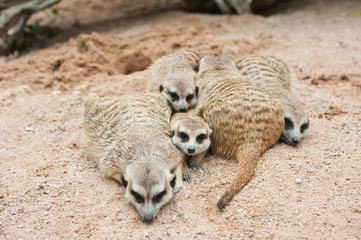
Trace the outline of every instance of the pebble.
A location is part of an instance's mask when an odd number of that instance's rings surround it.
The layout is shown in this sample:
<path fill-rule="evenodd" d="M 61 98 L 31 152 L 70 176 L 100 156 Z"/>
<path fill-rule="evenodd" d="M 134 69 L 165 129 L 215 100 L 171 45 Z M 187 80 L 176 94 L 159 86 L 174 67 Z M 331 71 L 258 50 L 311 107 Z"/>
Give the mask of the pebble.
<path fill-rule="evenodd" d="M 33 131 L 33 128 L 31 127 L 26 127 L 25 130 L 28 131 Z"/>
<path fill-rule="evenodd" d="M 203 174 L 205 172 L 201 169 L 199 169 L 199 172 Z"/>
<path fill-rule="evenodd" d="M 302 182 L 300 178 L 296 178 L 295 182 L 298 184 L 302 184 L 300 183 Z"/>
<path fill-rule="evenodd" d="M 50 190 L 46 190 L 42 193 L 47 194 L 51 193 L 50 192 Z"/>
<path fill-rule="evenodd" d="M 144 236 L 147 237 L 149 237 L 149 233 L 148 232 L 144 232 Z"/>
<path fill-rule="evenodd" d="M 54 91 L 53 92 L 52 90 L 51 95 L 55 96 L 59 96 L 61 93 L 61 91 L 57 90 Z"/>

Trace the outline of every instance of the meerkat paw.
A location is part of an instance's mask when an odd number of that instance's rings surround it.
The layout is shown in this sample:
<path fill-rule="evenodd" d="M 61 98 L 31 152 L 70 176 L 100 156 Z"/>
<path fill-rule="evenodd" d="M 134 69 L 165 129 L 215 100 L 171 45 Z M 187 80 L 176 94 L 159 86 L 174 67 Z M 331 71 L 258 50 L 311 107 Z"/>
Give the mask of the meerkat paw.
<path fill-rule="evenodd" d="M 173 196 L 174 196 L 178 193 L 179 193 L 182 187 L 176 187 L 174 188 L 172 194 L 173 192 Z"/>
<path fill-rule="evenodd" d="M 192 181 L 191 180 L 191 176 L 189 170 L 189 169 L 186 162 L 184 162 L 182 168 L 182 180 L 188 182 Z"/>

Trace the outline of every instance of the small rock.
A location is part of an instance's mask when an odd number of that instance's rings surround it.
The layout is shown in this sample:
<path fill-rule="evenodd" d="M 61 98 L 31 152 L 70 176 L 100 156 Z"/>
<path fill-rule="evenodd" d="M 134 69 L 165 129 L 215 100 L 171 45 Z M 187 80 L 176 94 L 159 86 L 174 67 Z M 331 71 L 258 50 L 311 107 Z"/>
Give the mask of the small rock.
<path fill-rule="evenodd" d="M 199 169 L 199 172 L 203 174 L 205 172 L 201 169 Z"/>
<path fill-rule="evenodd" d="M 301 182 L 302 182 L 300 178 L 296 178 L 295 182 L 297 183 L 295 184 L 301 184 Z"/>
<path fill-rule="evenodd" d="M 61 91 L 57 90 L 53 91 L 51 93 L 52 96 L 59 96 L 61 93 Z"/>
<path fill-rule="evenodd" d="M 144 237 L 149 237 L 150 236 L 148 232 L 144 232 Z"/>
<path fill-rule="evenodd" d="M 28 131 L 33 131 L 33 128 L 31 127 L 26 127 L 25 130 Z"/>
<path fill-rule="evenodd" d="M 42 193 L 47 194 L 51 193 L 50 192 L 50 190 L 46 190 Z"/>

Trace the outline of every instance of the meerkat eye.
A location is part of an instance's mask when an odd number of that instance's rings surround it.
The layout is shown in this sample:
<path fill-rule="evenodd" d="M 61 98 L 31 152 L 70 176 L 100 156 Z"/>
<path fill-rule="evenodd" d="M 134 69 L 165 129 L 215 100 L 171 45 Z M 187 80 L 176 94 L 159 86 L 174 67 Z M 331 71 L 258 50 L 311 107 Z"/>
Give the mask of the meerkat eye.
<path fill-rule="evenodd" d="M 173 100 L 173 101 L 177 101 L 179 98 L 178 94 L 174 92 L 169 92 L 169 94 Z"/>
<path fill-rule="evenodd" d="M 152 198 L 152 201 L 156 203 L 159 203 L 163 197 L 166 193 L 166 189 L 164 189 L 164 190 Z"/>
<path fill-rule="evenodd" d="M 288 118 L 283 119 L 285 120 L 285 130 L 288 130 L 293 128 L 293 124 L 291 120 Z"/>
<path fill-rule="evenodd" d="M 307 124 L 304 124 L 301 126 L 301 130 L 300 130 L 302 134 L 307 128 L 308 130 L 309 123 L 305 123 Z"/>
<path fill-rule="evenodd" d="M 177 136 L 181 138 L 183 142 L 188 141 L 189 137 L 185 132 L 180 132 L 177 134 L 179 135 Z"/>
<path fill-rule="evenodd" d="M 189 94 L 186 98 L 186 101 L 189 102 L 193 99 L 194 95 L 193 94 Z"/>
<path fill-rule="evenodd" d="M 138 193 L 133 190 L 130 191 L 130 192 L 138 203 L 144 203 L 144 198 Z"/>
<path fill-rule="evenodd" d="M 199 143 L 202 143 L 203 141 L 206 137 L 206 135 L 205 134 L 201 134 L 196 137 L 196 141 Z"/>

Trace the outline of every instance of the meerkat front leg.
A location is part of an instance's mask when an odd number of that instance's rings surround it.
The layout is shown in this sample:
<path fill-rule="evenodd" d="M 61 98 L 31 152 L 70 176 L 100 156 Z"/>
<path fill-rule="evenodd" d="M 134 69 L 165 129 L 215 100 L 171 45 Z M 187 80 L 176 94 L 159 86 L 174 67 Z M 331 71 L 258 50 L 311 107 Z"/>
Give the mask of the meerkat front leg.
<path fill-rule="evenodd" d="M 186 161 L 184 161 L 182 165 L 182 180 L 188 182 L 190 182 L 191 178 L 191 177 L 188 166 Z"/>
<path fill-rule="evenodd" d="M 181 190 L 182 186 L 182 176 L 183 166 L 183 162 L 181 163 L 179 163 L 173 171 L 173 172 L 176 176 L 175 184 L 173 190 L 173 195 L 175 195 Z"/>
<path fill-rule="evenodd" d="M 192 168 L 200 164 L 200 163 L 205 157 L 208 151 L 203 151 L 205 152 L 202 152 L 199 154 L 192 157 L 191 158 L 188 164 L 188 167 L 191 168 Z"/>

